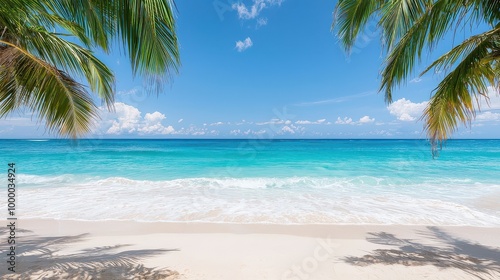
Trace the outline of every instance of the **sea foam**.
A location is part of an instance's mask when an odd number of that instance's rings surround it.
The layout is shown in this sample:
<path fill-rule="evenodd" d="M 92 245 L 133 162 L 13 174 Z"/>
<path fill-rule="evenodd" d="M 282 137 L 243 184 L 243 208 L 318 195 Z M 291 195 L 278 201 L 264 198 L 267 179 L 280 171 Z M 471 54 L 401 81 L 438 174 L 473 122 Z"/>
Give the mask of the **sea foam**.
<path fill-rule="evenodd" d="M 457 180 L 450 178 L 415 181 L 391 178 L 366 176 L 339 178 L 318 177 L 254 178 L 190 178 L 156 181 L 131 179 L 120 177 L 101 178 L 72 175 L 47 176 L 19 175 L 18 197 L 20 202 L 17 210 L 19 218 L 40 218 L 86 220 L 120 220 L 184 222 L 245 223 L 302 224 L 387 224 L 500 226 L 500 210 L 481 206 L 478 195 L 483 196 L 496 193 L 500 185 L 489 185 L 467 180 Z"/>

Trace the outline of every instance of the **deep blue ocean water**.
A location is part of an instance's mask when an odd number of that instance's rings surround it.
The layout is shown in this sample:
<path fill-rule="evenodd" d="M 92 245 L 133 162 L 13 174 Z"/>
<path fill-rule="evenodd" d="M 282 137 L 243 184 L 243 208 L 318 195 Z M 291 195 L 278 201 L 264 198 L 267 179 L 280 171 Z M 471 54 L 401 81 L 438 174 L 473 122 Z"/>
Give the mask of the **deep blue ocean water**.
<path fill-rule="evenodd" d="M 500 226 L 500 140 L 449 140 L 438 158 L 433 160 L 428 142 L 423 140 L 80 140 L 76 142 L 69 140 L 0 140 L 0 164 L 5 166 L 0 179 L 6 183 L 7 162 L 16 162 L 19 207 L 18 212 L 21 217 L 94 220 L 188 221 L 199 222 L 278 223 L 392 224 L 422 224 Z"/>

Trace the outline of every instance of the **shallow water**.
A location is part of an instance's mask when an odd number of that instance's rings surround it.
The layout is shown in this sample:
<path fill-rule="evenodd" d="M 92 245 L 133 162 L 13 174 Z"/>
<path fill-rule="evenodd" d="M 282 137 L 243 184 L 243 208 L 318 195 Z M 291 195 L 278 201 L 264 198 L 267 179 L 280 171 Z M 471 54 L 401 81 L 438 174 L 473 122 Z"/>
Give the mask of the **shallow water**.
<path fill-rule="evenodd" d="M 36 141 L 20 140 L 0 140 L 0 162 L 5 164 L 5 171 L 0 176 L 0 180 L 6 181 L 7 162 L 16 162 L 18 193 L 18 217 L 23 218 L 44 218 L 98 220 L 183 221 L 293 224 L 297 223 L 372 224 L 418 224 L 500 226 L 500 140 L 457 140 L 449 141 L 438 159 L 432 159 L 428 142 L 421 140 L 155 140 L 83 140 L 76 142 L 65 140 Z"/>

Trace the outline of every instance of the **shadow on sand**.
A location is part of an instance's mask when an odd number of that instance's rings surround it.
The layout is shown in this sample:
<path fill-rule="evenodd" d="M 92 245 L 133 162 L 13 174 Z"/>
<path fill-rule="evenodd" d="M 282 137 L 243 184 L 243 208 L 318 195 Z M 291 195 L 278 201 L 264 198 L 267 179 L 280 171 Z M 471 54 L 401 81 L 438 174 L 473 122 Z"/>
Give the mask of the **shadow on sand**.
<path fill-rule="evenodd" d="M 69 248 L 74 244 L 85 240 L 87 234 L 72 236 L 46 237 L 31 235 L 29 231 L 23 230 L 17 230 L 18 235 L 16 245 L 16 273 L 5 274 L 7 268 L 3 264 L 0 279 L 84 279 L 99 279 L 103 280 L 126 279 L 175 279 L 178 273 L 167 269 L 158 269 L 145 267 L 139 263 L 139 259 L 159 255 L 171 251 L 177 251 L 176 249 L 170 250 L 159 249 L 155 250 L 123 250 L 128 244 L 83 249 L 76 253 L 62 254 L 62 250 Z M 7 253 L 6 247 L 2 245 L 1 255 L 5 257 Z M 0 230 L 0 236 L 4 239 L 8 233 L 4 230 Z"/>
<path fill-rule="evenodd" d="M 374 233 L 369 233 L 368 241 L 377 244 L 395 247 L 391 249 L 376 249 L 370 254 L 359 257 L 350 256 L 343 259 L 346 262 L 353 265 L 364 266 L 375 264 L 387 264 L 385 265 L 399 264 L 407 266 L 418 266 L 431 265 L 442 269 L 449 268 L 454 268 L 459 269 L 471 275 L 480 279 L 493 279 L 500 276 L 500 249 L 493 248 L 456 238 L 436 227 L 427 227 L 428 231 L 418 233 L 427 240 L 431 240 L 436 242 L 440 245 L 426 245 L 407 239 L 401 239 L 392 234 L 384 232 Z"/>

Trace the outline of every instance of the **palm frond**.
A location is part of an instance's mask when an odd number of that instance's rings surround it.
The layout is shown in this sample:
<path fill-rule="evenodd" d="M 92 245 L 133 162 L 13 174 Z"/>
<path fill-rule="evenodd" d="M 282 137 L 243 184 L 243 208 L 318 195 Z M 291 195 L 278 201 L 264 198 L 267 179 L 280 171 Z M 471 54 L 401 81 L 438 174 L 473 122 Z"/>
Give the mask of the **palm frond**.
<path fill-rule="evenodd" d="M 490 84 L 491 86 L 498 77 L 491 63 L 485 63 L 484 61 L 489 55 L 492 44 L 492 40 L 484 40 L 474 45 L 476 46 L 470 49 L 470 41 L 464 44 L 465 46 L 457 46 L 455 51 L 469 50 L 468 54 L 460 61 L 453 71 L 450 72 L 437 87 L 425 111 L 423 117 L 426 122 L 425 128 L 433 146 L 433 151 L 437 150 L 438 145 L 448 138 L 451 133 L 456 130 L 460 123 L 467 125 L 475 115 L 474 102 L 474 97 L 486 93 Z"/>
<path fill-rule="evenodd" d="M 475 106 L 479 109 L 479 101 L 490 85 L 500 89 L 500 0 L 399 0 L 377 1 L 346 0 L 337 2 L 334 25 L 339 27 L 338 34 L 344 47 L 349 50 L 353 45 L 361 29 L 367 22 L 369 17 L 379 16 L 378 23 L 383 32 L 382 41 L 388 52 L 381 74 L 382 78 L 380 91 L 384 91 L 386 103 L 392 102 L 392 91 L 410 76 L 421 59 L 423 50 L 427 47 L 431 52 L 445 35 L 468 24 L 473 28 L 485 23 L 493 27 L 491 31 L 472 36 L 433 62 L 421 75 L 432 69 L 451 71 L 436 88 L 423 117 L 426 121 L 425 127 L 433 145 L 433 151 L 462 123 L 466 124 L 474 118 Z"/>
<path fill-rule="evenodd" d="M 17 87 L 14 75 L 14 71 L 13 67 L 14 65 L 13 60 L 15 59 L 16 53 L 15 49 L 5 46 L 0 46 L 0 118 L 17 109 L 21 105 L 18 99 L 17 91 Z"/>
<path fill-rule="evenodd" d="M 97 116 L 97 108 L 83 86 L 75 81 L 64 72 L 41 60 L 34 56 L 24 49 L 4 41 L 0 41 L 1 43 L 5 44 L 10 48 L 11 56 L 9 61 L 3 60 L 4 64 L 2 66 L 11 71 L 10 78 L 7 83 L 0 83 L 0 95 L 4 100 L 8 100 L 12 104 L 21 104 L 38 113 L 39 117 L 45 120 L 47 128 L 51 131 L 55 131 L 59 134 L 75 138 L 89 131 L 91 123 Z M 12 108 L 11 104 L 6 106 L 1 106 L 0 115 L 5 115 Z"/>
<path fill-rule="evenodd" d="M 43 28 L 29 27 L 23 27 L 21 34 L 17 36 L 19 45 L 35 56 L 59 69 L 67 73 L 85 77 L 92 91 L 97 93 L 105 102 L 110 109 L 114 102 L 114 77 L 112 71 L 92 54 L 88 49 L 83 48 L 78 45 L 65 40 L 53 33 L 47 31 Z"/>
<path fill-rule="evenodd" d="M 105 50 L 109 51 L 112 42 L 121 42 L 123 48 L 128 54 L 132 67 L 133 73 L 146 77 L 165 76 L 169 77 L 172 71 L 177 72 L 180 64 L 180 57 L 175 29 L 174 4 L 172 0 L 150 0 L 146 1 L 136 0 L 131 1 L 127 0 L 94 1 L 80 0 L 61 0 L 50 6 L 50 9 L 65 19 L 70 19 L 85 28 L 84 33 Z"/>
<path fill-rule="evenodd" d="M 493 50 L 494 46 L 494 41 L 500 39 L 500 27 L 477 35 L 475 35 L 470 37 L 460 44 L 454 47 L 454 48 L 437 59 L 423 71 L 420 75 L 421 77 L 423 75 L 433 68 L 437 71 L 445 71 L 450 68 L 458 61 L 465 56 L 469 54 L 483 42 L 488 41 L 491 45 Z M 488 59 L 488 63 L 499 57 L 492 51 L 485 54 L 487 55 L 483 59 Z"/>
<path fill-rule="evenodd" d="M 110 43 L 113 38 L 113 34 L 116 32 L 114 14 L 111 13 L 109 8 L 115 0 L 103 1 L 73 0 L 59 0 L 55 1 L 49 0 L 44 0 L 45 4 L 51 13 L 57 15 L 66 20 L 72 21 L 83 29 L 85 36 L 89 38 L 94 45 L 98 46 L 107 52 L 110 50 L 111 45 Z"/>
<path fill-rule="evenodd" d="M 384 35 L 383 41 L 389 51 L 393 48 L 397 40 L 402 37 L 421 16 L 425 12 L 426 8 L 431 6 L 431 1 L 427 0 L 395 0 L 393 1 L 387 1 L 380 10 L 381 15 L 380 24 L 384 31 L 383 35 Z"/>
<path fill-rule="evenodd" d="M 355 42 L 360 32 L 366 25 L 370 17 L 379 10 L 380 6 L 385 2 L 381 0 L 339 0 L 334 13 L 334 20 L 332 25 L 332 29 L 338 28 L 337 36 L 339 37 L 347 53 L 349 53 Z"/>
<path fill-rule="evenodd" d="M 398 42 L 394 49 L 389 53 L 384 67 L 382 71 L 382 80 L 380 90 L 385 92 L 385 99 L 388 103 L 392 102 L 392 89 L 398 86 L 410 76 L 416 64 L 420 61 L 424 48 L 427 46 L 432 49 L 436 44 L 449 30 L 452 25 L 457 21 L 460 14 L 468 10 L 470 8 L 458 4 L 449 0 L 438 0 L 432 5 L 427 7 L 426 11 L 417 19 Z"/>
<path fill-rule="evenodd" d="M 147 1 L 135 0 L 133 1 L 115 1 L 114 12 L 118 16 L 117 25 L 117 31 L 121 36 L 129 54 L 134 72 L 146 76 L 151 75 L 170 74 L 170 70 L 178 71 L 179 59 L 179 51 L 177 47 L 177 38 L 175 32 L 175 21 L 173 11 L 173 2 L 169 0 L 161 1 Z"/>

